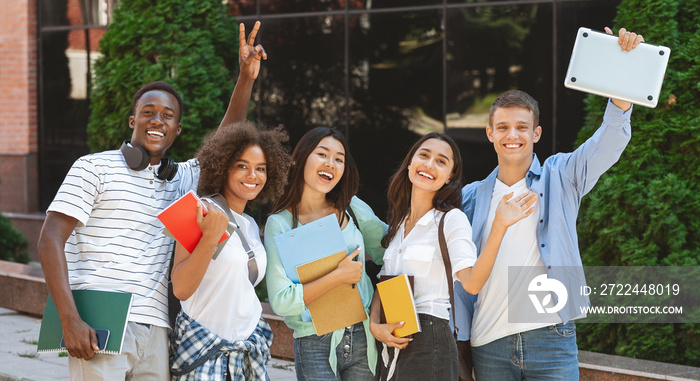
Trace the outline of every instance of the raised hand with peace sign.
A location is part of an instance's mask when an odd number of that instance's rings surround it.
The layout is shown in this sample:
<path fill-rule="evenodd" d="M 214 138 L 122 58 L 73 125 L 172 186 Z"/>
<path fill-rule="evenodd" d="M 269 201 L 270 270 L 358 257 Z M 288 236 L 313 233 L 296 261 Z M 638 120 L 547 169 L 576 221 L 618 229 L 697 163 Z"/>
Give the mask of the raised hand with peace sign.
<path fill-rule="evenodd" d="M 239 29 L 239 65 L 241 69 L 241 73 L 239 77 L 244 75 L 253 80 L 257 78 L 262 60 L 267 60 L 267 55 L 265 50 L 261 44 L 254 46 L 255 40 L 261 24 L 258 20 L 254 25 L 247 39 L 245 37 L 245 25 L 241 22 Z"/>
<path fill-rule="evenodd" d="M 267 60 L 267 55 L 262 45 L 254 45 L 261 23 L 257 20 L 246 40 L 245 33 L 245 25 L 241 23 L 239 29 L 239 59 L 240 73 L 225 115 L 220 123 L 219 128 L 239 122 L 245 121 L 248 111 L 253 85 L 260 71 L 261 60 Z"/>

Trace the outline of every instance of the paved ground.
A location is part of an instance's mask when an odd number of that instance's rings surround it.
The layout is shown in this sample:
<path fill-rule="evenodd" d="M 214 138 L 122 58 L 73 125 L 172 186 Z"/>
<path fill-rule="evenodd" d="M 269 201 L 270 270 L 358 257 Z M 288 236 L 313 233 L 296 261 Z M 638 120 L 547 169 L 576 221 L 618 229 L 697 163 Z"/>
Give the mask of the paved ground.
<path fill-rule="evenodd" d="M 0 381 L 68 381 L 68 358 L 60 356 L 56 353 L 47 353 L 37 354 L 36 349 L 36 344 L 39 335 L 41 320 L 37 318 L 22 314 L 12 310 L 0 308 Z M 277 359 L 273 359 L 268 365 L 268 371 L 271 381 L 290 381 L 296 379 L 292 362 Z"/>

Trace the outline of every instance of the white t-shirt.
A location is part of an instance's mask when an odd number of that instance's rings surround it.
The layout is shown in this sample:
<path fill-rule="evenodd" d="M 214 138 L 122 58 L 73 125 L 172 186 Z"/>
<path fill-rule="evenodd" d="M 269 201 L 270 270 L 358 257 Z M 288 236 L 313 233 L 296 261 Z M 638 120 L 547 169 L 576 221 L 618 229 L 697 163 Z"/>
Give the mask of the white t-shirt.
<path fill-rule="evenodd" d="M 434 316 L 447 320 L 451 318 L 449 310 L 450 306 L 449 292 L 443 260 L 439 245 L 438 230 L 440 219 L 444 213 L 433 209 L 419 219 L 415 226 L 404 239 L 405 221 L 401 223 L 397 232 L 384 253 L 384 265 L 380 274 L 398 275 L 405 274 L 414 276 L 414 296 L 417 312 Z M 454 280 L 458 271 L 473 266 L 476 260 L 476 247 L 471 239 L 472 235 L 471 226 L 465 214 L 459 208 L 448 211 L 445 219 L 444 232 L 450 258 Z"/>
<path fill-rule="evenodd" d="M 220 253 L 216 260 L 211 261 L 199 286 L 191 297 L 181 303 L 184 312 L 200 324 L 219 336 L 231 342 L 247 339 L 253 332 L 258 324 L 262 313 L 262 306 L 249 279 L 247 262 L 248 258 L 237 233 L 233 233 Z M 255 258 L 258 268 L 258 277 L 255 282 L 256 286 L 263 278 L 266 270 L 267 260 L 265 249 L 260 239 L 258 226 L 249 215 L 241 215 L 231 211 L 239 224 L 247 242 L 255 254 Z"/>
<path fill-rule="evenodd" d="M 65 245 L 65 250 L 70 286 L 72 290 L 85 289 L 133 293 L 133 300 L 129 321 L 165 327 L 169 327 L 167 302 L 168 289 L 167 285 L 168 271 L 174 240 L 162 234 L 164 227 L 156 215 L 174 201 L 197 186 L 199 175 L 199 168 L 195 159 L 178 164 L 177 175 L 170 181 L 160 180 L 156 176 L 159 166 L 150 165 L 139 172 L 128 167 L 121 152 L 116 150 L 87 155 L 80 158 L 71 167 L 48 210 L 61 213 L 77 219 L 78 223 Z"/>
<path fill-rule="evenodd" d="M 509 291 L 508 266 L 527 267 L 532 275 L 522 274 L 515 280 L 510 291 L 514 293 L 519 290 L 528 290 L 528 280 L 534 278 L 535 274 L 542 274 L 546 273 L 537 245 L 536 232 L 540 205 L 539 200 L 534 203 L 535 209 L 531 215 L 509 227 L 504 237 L 490 276 L 478 295 L 471 330 L 471 345 L 480 346 L 510 335 L 551 325 L 553 323 L 509 323 L 508 318 Z M 494 188 L 489 209 L 489 213 L 482 239 L 482 247 L 484 247 L 490 233 L 498 203 L 507 194 L 513 192 L 513 198 L 528 191 L 525 178 L 509 187 L 497 179 Z"/>

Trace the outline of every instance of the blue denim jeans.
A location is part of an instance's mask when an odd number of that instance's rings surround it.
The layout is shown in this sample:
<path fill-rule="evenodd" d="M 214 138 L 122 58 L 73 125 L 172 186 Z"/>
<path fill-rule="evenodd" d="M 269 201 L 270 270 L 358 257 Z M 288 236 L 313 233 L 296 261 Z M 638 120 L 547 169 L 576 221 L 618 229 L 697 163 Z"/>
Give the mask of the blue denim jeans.
<path fill-rule="evenodd" d="M 332 332 L 321 336 L 313 335 L 294 339 L 295 363 L 297 381 L 328 381 L 332 380 L 353 381 L 370 381 L 376 379 L 368 367 L 367 352 L 367 341 L 363 323 L 358 323 L 349 328 L 346 328 L 340 344 L 335 348 L 337 359 L 337 375 L 333 373 L 329 359 Z"/>
<path fill-rule="evenodd" d="M 497 340 L 482 346 L 472 348 L 475 376 L 478 381 L 505 380 L 579 380 L 575 324 L 571 321 L 566 324 L 560 324 L 514 334 Z"/>

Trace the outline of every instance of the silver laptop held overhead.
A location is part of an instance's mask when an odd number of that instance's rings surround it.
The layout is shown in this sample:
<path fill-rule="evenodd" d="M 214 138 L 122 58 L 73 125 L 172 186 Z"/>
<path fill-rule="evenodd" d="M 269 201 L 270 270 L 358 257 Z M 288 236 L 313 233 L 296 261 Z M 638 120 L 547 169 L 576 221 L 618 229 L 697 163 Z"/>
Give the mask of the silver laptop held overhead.
<path fill-rule="evenodd" d="M 656 107 L 670 54 L 670 48 L 641 42 L 634 50 L 626 51 L 621 49 L 616 36 L 582 27 L 578 31 L 565 80 L 565 87 L 598 95 L 620 99 L 651 108 Z"/>

